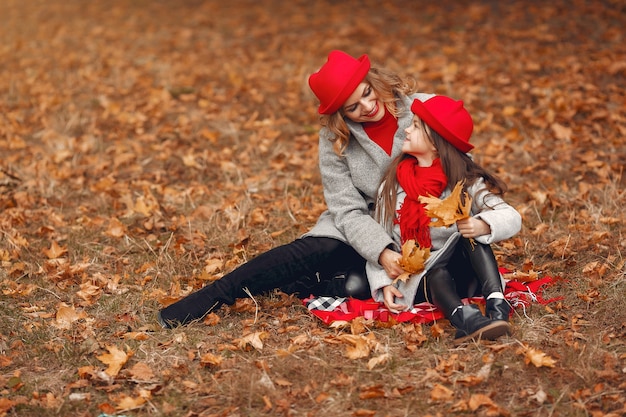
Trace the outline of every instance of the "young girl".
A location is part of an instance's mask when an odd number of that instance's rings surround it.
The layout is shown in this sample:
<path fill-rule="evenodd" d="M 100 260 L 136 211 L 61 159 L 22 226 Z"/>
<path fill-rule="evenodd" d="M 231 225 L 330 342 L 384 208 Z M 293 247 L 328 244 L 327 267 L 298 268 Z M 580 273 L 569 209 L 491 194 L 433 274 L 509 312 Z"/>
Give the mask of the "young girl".
<path fill-rule="evenodd" d="M 393 161 L 382 180 L 377 203 L 377 219 L 393 235 L 397 251 L 406 240 L 414 239 L 421 248 L 430 248 L 431 252 L 422 272 L 411 276 L 408 280 L 394 282 L 379 264 L 368 262 L 366 269 L 373 297 L 382 302 L 392 311 L 404 310 L 416 303 L 428 301 L 437 306 L 456 329 L 455 345 L 473 339 L 494 339 L 510 332 L 508 321 L 510 307 L 503 294 L 503 284 L 490 244 L 513 236 L 521 229 L 521 215 L 502 199 L 507 187 L 502 181 L 475 163 L 467 153 L 474 147 L 469 142 L 473 127 L 473 122 L 463 103 L 444 96 L 435 96 L 424 101 L 414 100 L 410 108 L 414 114 L 412 124 L 405 130 L 406 138 L 402 146 L 402 154 Z M 463 189 L 472 200 L 470 217 L 458 221 L 449 227 L 430 227 L 431 219 L 426 213 L 424 204 L 419 201 L 420 196 L 446 198 L 458 182 L 463 182 Z M 475 305 L 463 305 L 462 298 L 481 294 L 486 298 L 486 315 Z"/>

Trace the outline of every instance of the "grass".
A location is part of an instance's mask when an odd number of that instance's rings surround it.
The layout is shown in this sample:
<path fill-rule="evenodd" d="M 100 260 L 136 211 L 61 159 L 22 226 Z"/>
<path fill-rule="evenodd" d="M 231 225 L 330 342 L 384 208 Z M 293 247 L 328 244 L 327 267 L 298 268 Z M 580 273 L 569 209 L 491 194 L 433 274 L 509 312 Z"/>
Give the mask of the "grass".
<path fill-rule="evenodd" d="M 321 2 L 284 9 L 282 2 L 228 2 L 237 13 L 219 3 L 185 1 L 172 5 L 119 0 L 105 6 L 74 1 L 41 4 L 9 2 L 0 5 L 1 39 L 0 98 L 0 243 L 0 416 L 203 416 L 534 416 L 618 416 L 626 411 L 626 304 L 623 147 L 624 112 L 619 108 L 624 74 L 617 64 L 599 72 L 602 62 L 623 62 L 624 17 L 603 3 L 565 2 L 537 5 L 450 2 L 442 14 L 438 5 L 423 5 L 420 15 L 397 12 L 406 5 L 396 1 L 355 9 L 352 5 Z M 515 309 L 512 337 L 454 347 L 452 327 L 442 320 L 443 335 L 435 337 L 432 326 L 364 322 L 343 328 L 328 327 L 312 316 L 298 299 L 275 292 L 222 308 L 207 321 L 171 330 L 160 329 L 154 317 L 163 304 L 198 288 L 267 249 L 292 240 L 310 228 L 325 207 L 317 165 L 317 113 L 305 79 L 333 47 L 369 52 L 373 61 L 386 62 L 397 71 L 419 67 L 422 89 L 463 97 L 476 114 L 476 159 L 508 179 L 510 200 L 524 216 L 524 226 L 519 236 L 495 246 L 500 264 L 516 271 L 528 268 L 556 279 L 542 294 L 557 301 Z M 576 49 L 566 42 L 551 44 L 545 26 L 538 32 L 541 48 L 534 48 L 535 18 L 544 14 L 556 39 L 577 39 Z M 367 337 L 370 354 L 363 358 L 349 359 L 347 335 Z M 106 355 L 113 351 L 126 358 L 119 372 L 107 375 Z M 528 348 L 555 360 L 554 367 L 529 364 Z M 584 53 L 593 54 L 595 67 L 574 65 Z M 526 47 L 516 62 L 499 50 Z M 56 259 L 48 259 L 54 241 L 66 251 Z M 554 122 L 572 129 L 572 137 L 560 136 Z M 371 368 L 368 360 L 384 356 L 388 359 Z M 375 23 L 385 25 L 384 38 L 374 27 Z M 446 27 L 462 28 L 449 37 Z M 269 40 L 278 52 L 265 50 Z"/>

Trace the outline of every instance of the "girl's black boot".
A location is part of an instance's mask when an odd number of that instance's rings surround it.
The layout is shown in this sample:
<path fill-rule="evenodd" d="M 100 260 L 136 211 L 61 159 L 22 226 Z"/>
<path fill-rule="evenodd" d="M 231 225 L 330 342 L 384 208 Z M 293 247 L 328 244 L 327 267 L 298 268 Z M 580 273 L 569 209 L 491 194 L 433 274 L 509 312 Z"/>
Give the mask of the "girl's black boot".
<path fill-rule="evenodd" d="M 475 305 L 470 304 L 461 306 L 457 308 L 449 319 L 451 323 L 457 330 L 454 341 L 455 346 L 470 340 L 494 340 L 504 335 L 509 333 L 509 325 L 506 321 L 500 320 L 493 320 L 483 316 L 479 308 Z"/>
<path fill-rule="evenodd" d="M 510 316 L 511 308 L 509 302 L 505 299 L 496 298 L 486 299 L 486 316 L 494 320 L 499 320 L 508 321 Z"/>

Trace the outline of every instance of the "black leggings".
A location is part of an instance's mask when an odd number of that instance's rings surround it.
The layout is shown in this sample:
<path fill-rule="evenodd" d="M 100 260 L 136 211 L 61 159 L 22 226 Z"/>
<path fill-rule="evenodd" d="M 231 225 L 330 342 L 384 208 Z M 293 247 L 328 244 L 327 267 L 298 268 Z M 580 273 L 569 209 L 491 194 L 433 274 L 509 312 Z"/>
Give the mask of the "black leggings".
<path fill-rule="evenodd" d="M 332 238 L 306 237 L 278 247 L 257 256 L 221 278 L 160 311 L 161 316 L 165 321 L 183 324 L 202 317 L 223 304 L 232 305 L 236 299 L 246 297 L 246 289 L 254 295 L 278 288 L 290 293 L 299 293 L 304 296 L 311 294 L 318 295 L 353 296 L 359 298 L 369 298 L 370 292 L 365 273 L 365 260 L 349 245 Z"/>
<path fill-rule="evenodd" d="M 455 308 L 462 305 L 462 298 L 482 295 L 486 297 L 493 292 L 502 292 L 503 290 L 496 260 L 491 247 L 477 242 L 471 242 L 465 238 L 461 238 L 457 244 L 454 253 L 448 262 L 446 266 L 431 270 L 424 276 L 419 286 L 415 301 L 416 303 L 428 301 L 440 308 L 446 317 L 450 317 Z"/>

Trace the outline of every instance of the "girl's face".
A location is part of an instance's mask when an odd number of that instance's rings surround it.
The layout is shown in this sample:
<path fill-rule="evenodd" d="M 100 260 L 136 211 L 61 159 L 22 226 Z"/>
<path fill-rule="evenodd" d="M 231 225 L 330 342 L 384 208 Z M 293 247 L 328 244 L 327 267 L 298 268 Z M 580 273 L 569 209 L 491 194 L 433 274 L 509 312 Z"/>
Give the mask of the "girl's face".
<path fill-rule="evenodd" d="M 371 85 L 368 83 L 362 82 L 357 87 L 350 97 L 346 101 L 342 107 L 343 114 L 349 119 L 356 123 L 371 122 L 376 122 L 381 120 L 385 114 L 385 107 L 382 102 L 379 101 L 377 96 Z"/>
<path fill-rule="evenodd" d="M 430 166 L 433 160 L 437 158 L 437 151 L 434 145 L 423 128 L 420 119 L 416 116 L 414 116 L 411 125 L 405 129 L 406 137 L 402 147 L 402 151 L 417 158 L 420 166 Z"/>

